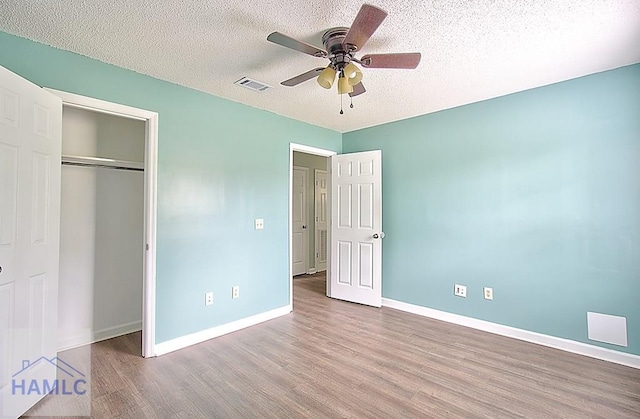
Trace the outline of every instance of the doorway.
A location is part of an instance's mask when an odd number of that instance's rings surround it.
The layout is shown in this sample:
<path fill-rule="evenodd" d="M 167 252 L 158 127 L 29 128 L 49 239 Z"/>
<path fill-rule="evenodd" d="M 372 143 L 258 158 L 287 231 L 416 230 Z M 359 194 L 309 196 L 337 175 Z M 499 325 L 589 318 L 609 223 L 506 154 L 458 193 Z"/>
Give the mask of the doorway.
<path fill-rule="evenodd" d="M 328 200 L 328 189 L 327 166 L 329 162 L 328 157 L 294 151 L 293 159 L 292 210 L 292 236 L 293 256 L 292 267 L 293 275 L 312 274 L 325 271 L 327 267 L 327 258 Z"/>
<path fill-rule="evenodd" d="M 61 313 L 61 321 L 67 321 L 68 331 L 60 341 L 63 349 L 87 344 L 142 329 L 142 357 L 155 356 L 155 277 L 157 134 L 158 114 L 153 112 L 50 89 L 46 89 L 63 100 L 63 178 L 72 183 L 72 187 L 62 188 L 62 197 L 68 204 L 67 217 L 61 220 L 62 227 L 67 226 L 67 237 L 61 234 L 61 243 L 69 246 L 61 248 L 61 273 L 66 260 L 66 274 L 73 283 L 65 284 L 62 279 L 60 286 L 60 306 L 72 312 Z M 71 279 L 79 266 L 71 259 L 77 259 L 78 251 L 88 253 L 83 263 L 92 262 L 77 278 L 88 278 L 81 286 Z M 83 327 L 73 318 L 86 315 L 94 317 L 89 328 Z M 79 231 L 84 231 L 86 246 L 82 250 L 74 241 Z M 120 299 L 126 301 L 125 308 L 114 310 L 110 308 L 109 299 L 114 308 Z M 126 258 L 121 254 L 123 248 L 128 248 Z M 77 226 L 76 221 L 84 222 L 85 226 Z M 128 206 L 125 201 L 136 201 Z M 101 136 L 109 136 L 106 142 Z"/>
<path fill-rule="evenodd" d="M 385 236 L 382 227 L 382 152 L 378 150 L 342 154 L 306 146 L 290 144 L 289 225 L 290 303 L 293 308 L 293 247 L 291 237 L 293 229 L 292 211 L 293 205 L 293 158 L 295 152 L 328 157 L 326 171 L 326 204 L 327 210 L 326 289 L 326 295 L 332 298 L 376 307 L 380 307 L 382 302 L 382 240 Z"/>
<path fill-rule="evenodd" d="M 290 303 L 293 308 L 293 277 L 297 274 L 308 274 L 313 275 L 320 271 L 325 270 L 328 279 L 329 272 L 326 268 L 327 264 L 330 235 L 327 230 L 330 214 L 330 184 L 326 178 L 330 171 L 331 162 L 330 157 L 338 153 L 332 151 L 298 144 L 290 143 L 289 222 L 290 229 L 289 250 L 290 272 Z M 296 218 L 303 218 L 307 220 L 305 232 L 302 244 L 306 248 L 307 270 L 303 273 L 298 266 L 293 265 L 300 258 L 295 256 L 302 246 L 294 241 L 297 224 Z M 306 169 L 307 177 L 305 196 L 306 196 L 306 214 L 302 215 L 299 212 L 299 207 L 302 196 L 295 189 L 294 180 L 299 169 Z M 322 194 L 316 194 L 317 189 L 315 183 L 323 178 L 324 182 Z M 325 240 L 324 247 L 318 245 L 318 240 Z M 318 210 L 326 210 L 324 217 L 318 213 Z M 318 197 L 324 201 L 318 209 Z M 322 232 L 318 234 L 318 226 Z M 320 254 L 323 250 L 325 254 Z"/>

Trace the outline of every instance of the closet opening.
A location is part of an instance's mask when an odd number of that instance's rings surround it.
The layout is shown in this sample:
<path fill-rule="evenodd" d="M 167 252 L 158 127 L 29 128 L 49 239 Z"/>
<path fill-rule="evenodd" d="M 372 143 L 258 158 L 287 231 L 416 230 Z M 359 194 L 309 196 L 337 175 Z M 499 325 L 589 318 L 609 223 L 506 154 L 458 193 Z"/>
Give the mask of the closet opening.
<path fill-rule="evenodd" d="M 151 112 L 57 91 L 49 90 L 63 99 L 62 135 L 60 242 L 58 337 L 60 351 L 127 334 L 141 331 L 140 354 L 146 357 L 154 356 L 155 294 L 155 245 L 157 114 Z"/>

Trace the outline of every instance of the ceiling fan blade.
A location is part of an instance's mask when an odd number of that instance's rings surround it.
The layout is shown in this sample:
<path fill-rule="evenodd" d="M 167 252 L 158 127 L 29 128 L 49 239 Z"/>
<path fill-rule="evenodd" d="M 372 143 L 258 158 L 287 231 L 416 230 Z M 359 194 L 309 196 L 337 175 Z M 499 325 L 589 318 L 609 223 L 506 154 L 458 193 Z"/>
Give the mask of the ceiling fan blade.
<path fill-rule="evenodd" d="M 364 4 L 358 13 L 343 42 L 343 45 L 354 47 L 355 50 L 361 50 L 363 46 L 387 16 L 387 12 L 374 6 L 370 5 Z"/>
<path fill-rule="evenodd" d="M 327 55 L 325 51 L 313 46 L 294 39 L 288 36 L 278 32 L 272 32 L 267 38 L 267 40 L 276 44 L 301 52 L 310 55 L 318 57 L 326 57 Z"/>
<path fill-rule="evenodd" d="M 318 76 L 324 69 L 324 67 L 319 67 L 284 81 L 280 83 L 285 86 L 292 87 L 297 85 L 303 82 Z"/>
<path fill-rule="evenodd" d="M 360 60 L 360 62 L 364 68 L 384 68 L 407 69 L 415 69 L 421 61 L 421 53 L 391 53 L 389 54 L 372 54 L 363 56 Z"/>
<path fill-rule="evenodd" d="M 366 90 L 361 82 L 353 86 L 353 92 L 349 93 L 350 98 L 351 97 L 354 97 L 366 92 Z"/>

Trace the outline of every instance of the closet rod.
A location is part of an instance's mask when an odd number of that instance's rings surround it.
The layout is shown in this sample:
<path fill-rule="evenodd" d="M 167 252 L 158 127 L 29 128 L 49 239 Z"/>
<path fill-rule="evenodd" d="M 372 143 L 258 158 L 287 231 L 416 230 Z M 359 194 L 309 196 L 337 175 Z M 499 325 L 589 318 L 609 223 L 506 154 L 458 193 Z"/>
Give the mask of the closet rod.
<path fill-rule="evenodd" d="M 85 167 L 102 168 L 109 169 L 122 170 L 135 171 L 144 172 L 143 168 L 126 167 L 120 166 L 116 166 L 100 164 L 92 163 L 86 163 L 66 161 L 61 161 L 62 165 Z"/>
<path fill-rule="evenodd" d="M 69 165 L 85 167 L 91 167 L 123 170 L 140 171 L 144 171 L 144 163 L 124 160 L 119 160 L 106 158 L 82 156 L 70 155 L 61 155 L 61 163 L 64 165 Z"/>

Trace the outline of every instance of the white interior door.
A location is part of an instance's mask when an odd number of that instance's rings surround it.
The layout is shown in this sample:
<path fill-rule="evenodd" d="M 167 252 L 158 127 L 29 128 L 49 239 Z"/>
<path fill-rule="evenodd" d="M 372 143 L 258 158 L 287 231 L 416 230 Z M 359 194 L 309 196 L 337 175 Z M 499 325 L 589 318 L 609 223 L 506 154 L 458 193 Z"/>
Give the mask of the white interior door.
<path fill-rule="evenodd" d="M 292 275 L 307 274 L 308 258 L 308 225 L 307 188 L 307 178 L 308 168 L 294 167 L 293 172 L 292 199 Z"/>
<path fill-rule="evenodd" d="M 45 378 L 51 382 L 56 378 L 55 361 L 57 349 L 58 256 L 59 252 L 61 119 L 63 103 L 60 99 L 0 66 L 0 265 L 2 269 L 0 275 L 0 416 L 16 417 L 21 415 L 44 396 L 43 392 L 33 392 L 23 395 L 12 386 L 12 379 L 17 378 L 28 383 L 35 379 L 42 383 Z M 49 362 L 40 362 L 44 356 Z"/>
<path fill-rule="evenodd" d="M 328 186 L 327 171 L 315 169 L 315 189 L 314 193 L 315 199 L 315 261 L 316 272 L 325 271 L 327 266 L 327 247 L 328 207 Z"/>
<path fill-rule="evenodd" d="M 382 195 L 381 150 L 332 156 L 332 176 L 331 261 L 329 297 L 379 307 L 381 306 L 381 295 L 382 231 Z"/>

